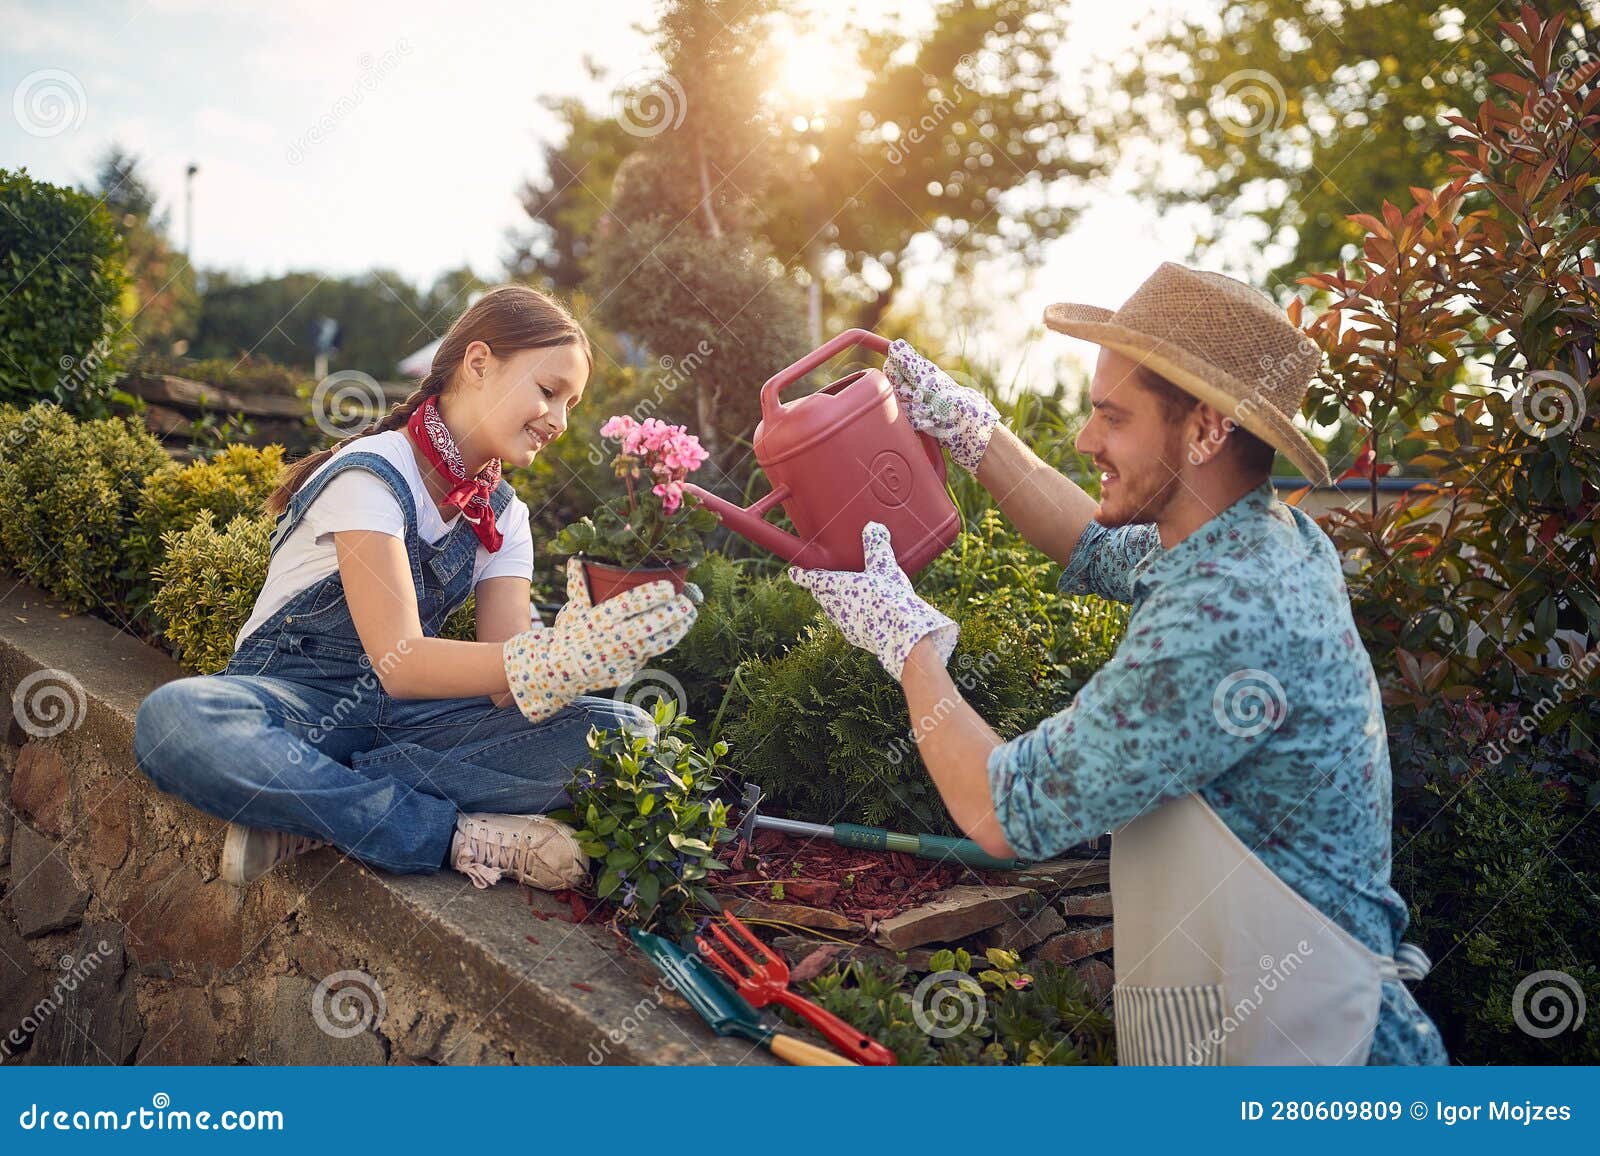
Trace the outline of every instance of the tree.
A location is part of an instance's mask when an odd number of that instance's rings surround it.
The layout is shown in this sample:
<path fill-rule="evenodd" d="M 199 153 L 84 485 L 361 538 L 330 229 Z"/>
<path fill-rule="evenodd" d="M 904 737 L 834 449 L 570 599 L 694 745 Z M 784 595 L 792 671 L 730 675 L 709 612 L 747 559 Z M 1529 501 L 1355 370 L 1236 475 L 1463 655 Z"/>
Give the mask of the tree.
<path fill-rule="evenodd" d="M 125 243 L 126 261 L 132 295 L 125 308 L 132 337 L 142 347 L 153 347 L 162 354 L 183 351 L 194 334 L 200 306 L 195 274 L 186 256 L 175 248 L 168 233 L 168 213 L 156 214 L 157 199 L 140 170 L 142 159 L 114 144 L 107 148 L 98 165 L 94 193 L 103 201 Z"/>
<path fill-rule="evenodd" d="M 393 270 L 376 270 L 343 279 L 301 271 L 259 280 L 240 280 L 223 271 L 210 273 L 192 355 L 203 358 L 236 358 L 245 353 L 309 371 L 315 359 L 310 330 L 317 317 L 334 317 L 342 327 L 342 343 L 331 364 L 337 369 L 360 369 L 381 380 L 393 379 L 397 363 L 406 355 L 442 333 L 454 315 L 445 305 L 452 296 L 457 299 L 456 312 L 464 305 L 461 271 L 445 275 L 433 291 L 425 295 Z"/>
<path fill-rule="evenodd" d="M 840 324 L 875 325 L 894 301 L 909 252 L 930 237 L 952 255 L 1014 255 L 1031 261 L 1072 223 L 1072 211 L 1048 192 L 1053 183 L 1099 171 L 1080 112 L 1088 102 L 1055 73 L 1050 62 L 1065 27 L 1053 0 L 949 0 L 936 10 L 932 27 L 919 38 L 850 28 L 832 34 L 829 47 L 862 66 L 864 90 L 800 112 L 769 91 L 797 23 L 785 3 L 767 0 L 746 14 L 719 3 L 679 3 L 662 20 L 664 76 L 618 93 L 621 110 L 605 116 L 569 100 L 553 104 L 568 127 L 565 139 L 545 147 L 544 175 L 528 184 L 522 198 L 534 227 L 517 241 L 511 265 L 514 275 L 544 274 L 558 289 L 572 285 L 592 253 L 592 240 L 610 202 L 610 178 L 632 152 L 655 139 L 686 140 L 694 133 L 711 144 L 685 154 L 679 172 L 706 200 L 696 211 L 716 218 L 732 200 L 743 204 L 748 227 L 807 288 L 813 340 L 827 314 Z M 722 17 L 737 16 L 739 51 L 724 51 Z M 717 70 L 715 77 L 697 72 L 703 59 Z"/>
<path fill-rule="evenodd" d="M 1409 185 L 1441 185 L 1450 166 L 1447 115 L 1474 108 L 1490 93 L 1490 76 L 1505 70 L 1511 45 L 1495 22 L 1516 15 L 1517 5 L 1500 0 L 1395 0 L 1385 3 L 1338 0 L 1312 5 L 1302 0 L 1224 0 L 1216 17 L 1178 21 L 1147 45 L 1126 85 L 1132 99 L 1104 134 L 1106 148 L 1119 151 L 1133 137 L 1173 140 L 1193 158 L 1196 178 L 1173 186 L 1163 173 L 1150 173 L 1149 188 L 1164 205 L 1202 201 L 1225 223 L 1258 220 L 1269 240 L 1289 246 L 1292 254 L 1275 275 L 1288 283 L 1303 269 L 1325 267 L 1354 252 L 1364 232 L 1350 217 L 1369 203 L 1405 201 Z M 1545 16 L 1576 7 L 1561 0 L 1538 0 L 1533 8 Z M 1585 29 L 1577 25 L 1571 34 L 1581 43 Z"/>
<path fill-rule="evenodd" d="M 1031 264 L 1073 221 L 1073 210 L 1048 194 L 1063 179 L 1084 179 L 1100 170 L 1080 123 L 1086 100 L 1050 63 L 1066 30 L 1064 6 L 1051 0 L 951 0 L 938 6 L 930 31 L 909 45 L 900 35 L 847 32 L 839 50 L 857 39 L 867 82 L 860 97 L 831 104 L 816 115 L 781 119 L 788 178 L 776 186 L 765 233 L 788 264 L 805 269 L 808 284 L 821 287 L 831 266 L 841 267 L 825 295 L 843 322 L 873 329 L 892 303 L 914 243 L 930 238 L 956 259 L 974 255 L 1016 256 Z"/>
<path fill-rule="evenodd" d="M 608 208 L 611 188 L 617 169 L 641 140 L 613 116 L 592 114 L 581 102 L 570 98 L 547 101 L 567 127 L 564 140 L 544 147 L 544 174 L 525 183 L 519 197 L 532 225 L 526 232 L 511 235 L 512 252 L 506 262 L 510 274 L 519 278 L 540 278 L 558 292 L 570 292 L 581 286 L 596 232 Z"/>
<path fill-rule="evenodd" d="M 756 228 L 769 137 L 758 113 L 757 87 L 767 46 L 759 31 L 772 6 L 764 1 L 678 0 L 662 15 L 658 46 L 669 72 L 629 93 L 622 119 L 642 141 L 615 174 L 611 211 L 597 229 L 588 289 L 607 323 L 639 340 L 668 367 L 682 367 L 665 377 L 663 404 L 690 418 L 718 468 L 738 485 L 749 471 L 748 455 L 739 445 L 755 425 L 760 382 L 807 350 L 803 305 L 797 288 Z"/>

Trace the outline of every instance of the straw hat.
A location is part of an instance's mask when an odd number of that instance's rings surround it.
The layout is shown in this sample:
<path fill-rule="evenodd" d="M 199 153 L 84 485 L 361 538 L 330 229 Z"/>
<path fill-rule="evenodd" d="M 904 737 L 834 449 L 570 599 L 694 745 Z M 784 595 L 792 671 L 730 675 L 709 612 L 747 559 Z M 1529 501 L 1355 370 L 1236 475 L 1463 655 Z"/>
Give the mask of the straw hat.
<path fill-rule="evenodd" d="M 1045 324 L 1056 331 L 1113 349 L 1134 359 L 1284 453 L 1312 481 L 1327 486 L 1332 480 L 1327 464 L 1292 421 L 1320 364 L 1321 352 L 1269 298 L 1237 279 L 1164 262 L 1117 311 L 1089 305 L 1060 303 L 1048 306 L 1044 315 Z"/>

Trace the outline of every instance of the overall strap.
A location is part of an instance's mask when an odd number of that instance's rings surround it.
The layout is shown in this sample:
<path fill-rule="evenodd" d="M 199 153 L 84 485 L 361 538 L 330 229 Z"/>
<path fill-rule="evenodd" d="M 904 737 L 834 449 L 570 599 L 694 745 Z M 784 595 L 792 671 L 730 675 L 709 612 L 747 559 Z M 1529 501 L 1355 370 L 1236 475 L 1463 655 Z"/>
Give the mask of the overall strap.
<path fill-rule="evenodd" d="M 353 450 L 338 456 L 325 465 L 292 496 L 288 507 L 275 525 L 271 538 L 270 553 L 274 554 L 302 520 L 310 506 L 334 477 L 348 469 L 363 469 L 378 476 L 394 494 L 405 519 L 406 547 L 415 588 L 420 592 L 423 587 L 423 575 L 417 547 L 420 542 L 416 509 L 411 488 L 397 468 L 383 456 L 369 451 Z"/>

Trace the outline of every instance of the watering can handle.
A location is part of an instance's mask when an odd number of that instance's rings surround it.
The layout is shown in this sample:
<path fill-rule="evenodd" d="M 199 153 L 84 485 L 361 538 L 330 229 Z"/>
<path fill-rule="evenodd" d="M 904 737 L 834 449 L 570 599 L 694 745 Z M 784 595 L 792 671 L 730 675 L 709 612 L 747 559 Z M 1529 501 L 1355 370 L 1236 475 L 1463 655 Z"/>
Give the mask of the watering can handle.
<path fill-rule="evenodd" d="M 844 350 L 860 344 L 882 354 L 887 353 L 890 341 L 868 330 L 853 328 L 837 335 L 823 345 L 773 376 L 763 385 L 760 396 L 763 418 L 770 422 L 775 421 L 781 406 L 778 394 L 785 388 L 793 384 Z"/>

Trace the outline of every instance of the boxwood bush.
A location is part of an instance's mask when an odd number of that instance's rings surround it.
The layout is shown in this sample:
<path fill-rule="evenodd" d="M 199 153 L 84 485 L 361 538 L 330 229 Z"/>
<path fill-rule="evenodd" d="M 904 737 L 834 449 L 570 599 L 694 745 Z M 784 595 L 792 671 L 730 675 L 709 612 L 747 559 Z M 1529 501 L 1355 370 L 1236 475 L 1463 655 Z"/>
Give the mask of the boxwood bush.
<path fill-rule="evenodd" d="M 10 565 L 29 581 L 59 596 L 71 610 L 97 609 L 124 621 L 140 618 L 145 607 L 134 600 L 145 581 L 129 561 L 123 542 L 136 512 L 145 477 L 169 459 L 159 443 L 140 423 L 119 417 L 80 421 L 52 402 L 39 402 L 8 420 L 0 444 L 0 547 Z"/>
<path fill-rule="evenodd" d="M 265 448 L 233 444 L 207 460 L 182 465 L 168 461 L 145 479 L 137 515 L 126 541 L 130 564 L 142 575 L 152 574 L 163 559 L 163 535 L 191 527 L 202 511 L 209 511 L 217 523 L 225 525 L 241 514 L 259 514 L 283 467 L 283 448 L 274 444 Z"/>
<path fill-rule="evenodd" d="M 220 531 L 209 509 L 200 513 L 188 529 L 169 531 L 163 544 L 164 559 L 156 573 L 154 608 L 181 663 L 202 674 L 222 671 L 233 652 L 235 635 L 248 619 L 267 572 L 273 518 L 238 514 Z"/>
<path fill-rule="evenodd" d="M 88 193 L 33 180 L 25 171 L 0 169 L 0 400 L 22 403 L 49 397 L 73 413 L 104 416 L 123 349 L 122 298 L 128 279 L 124 266 L 123 242 L 108 211 Z"/>

